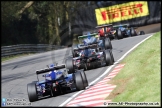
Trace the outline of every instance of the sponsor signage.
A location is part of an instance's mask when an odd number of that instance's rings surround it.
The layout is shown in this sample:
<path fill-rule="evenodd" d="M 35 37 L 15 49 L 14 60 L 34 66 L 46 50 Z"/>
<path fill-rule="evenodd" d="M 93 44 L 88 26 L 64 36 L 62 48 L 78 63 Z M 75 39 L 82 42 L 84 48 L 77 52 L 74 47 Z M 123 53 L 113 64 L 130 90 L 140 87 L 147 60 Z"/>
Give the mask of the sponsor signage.
<path fill-rule="evenodd" d="M 95 9 L 95 11 L 97 22 L 98 25 L 107 24 L 120 21 L 131 19 L 139 17 L 141 17 L 149 15 L 148 5 L 147 1 L 135 1 L 137 2 L 132 2 L 124 3 L 119 5 L 115 5 L 104 8 Z"/>

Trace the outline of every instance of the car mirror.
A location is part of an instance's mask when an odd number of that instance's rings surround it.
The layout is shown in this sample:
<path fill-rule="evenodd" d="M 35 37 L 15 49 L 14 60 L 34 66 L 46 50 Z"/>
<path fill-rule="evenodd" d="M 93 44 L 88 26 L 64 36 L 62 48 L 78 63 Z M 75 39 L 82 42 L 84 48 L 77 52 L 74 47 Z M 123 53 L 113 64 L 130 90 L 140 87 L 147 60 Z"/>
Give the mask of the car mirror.
<path fill-rule="evenodd" d="M 68 72 L 67 71 L 69 70 L 64 70 L 63 75 L 64 77 L 68 77 Z"/>

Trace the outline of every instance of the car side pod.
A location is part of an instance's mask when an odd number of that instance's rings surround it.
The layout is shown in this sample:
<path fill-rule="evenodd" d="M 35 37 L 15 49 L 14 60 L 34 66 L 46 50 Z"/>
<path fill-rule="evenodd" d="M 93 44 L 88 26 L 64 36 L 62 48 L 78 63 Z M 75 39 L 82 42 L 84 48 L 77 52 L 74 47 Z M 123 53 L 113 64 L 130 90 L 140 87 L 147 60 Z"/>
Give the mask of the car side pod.
<path fill-rule="evenodd" d="M 107 66 L 113 65 L 114 61 L 114 58 L 112 53 L 110 49 L 108 49 L 103 52 L 104 54 L 104 58 L 106 63 L 106 67 Z"/>
<path fill-rule="evenodd" d="M 37 91 L 36 84 L 37 83 L 32 82 L 34 83 L 31 83 L 27 84 L 27 90 L 30 103 L 31 102 L 37 101 L 38 99 Z"/>

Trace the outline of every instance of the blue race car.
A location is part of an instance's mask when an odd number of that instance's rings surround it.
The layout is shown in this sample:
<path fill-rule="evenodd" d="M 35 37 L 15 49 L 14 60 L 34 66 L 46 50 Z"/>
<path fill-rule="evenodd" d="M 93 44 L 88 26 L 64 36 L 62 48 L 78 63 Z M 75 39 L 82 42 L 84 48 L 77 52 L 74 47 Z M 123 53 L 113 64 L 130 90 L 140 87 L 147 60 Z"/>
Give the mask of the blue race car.
<path fill-rule="evenodd" d="M 69 70 L 64 68 L 67 66 L 63 65 L 56 65 L 56 67 L 53 63 L 49 68 L 41 70 L 36 71 L 36 73 L 38 81 L 34 81 L 31 83 L 27 84 L 27 90 L 30 103 L 38 100 L 41 98 L 48 96 L 55 96 L 66 93 L 78 90 L 82 90 L 86 88 L 88 85 L 88 83 L 85 72 L 82 70 L 74 70 L 76 71 L 68 75 L 69 71 Z M 45 79 L 44 80 L 40 81 L 38 77 L 39 74 L 44 74 L 41 76 Z M 48 72 L 50 73 L 47 73 Z M 46 73 L 48 74 L 45 74 Z"/>
<path fill-rule="evenodd" d="M 94 46 L 92 45 L 96 46 L 92 48 L 96 48 L 96 50 L 97 50 L 112 49 L 112 45 L 110 39 L 109 38 L 103 39 L 105 40 L 100 39 L 99 35 L 97 33 L 93 33 L 93 34 L 88 33 L 87 35 L 79 36 L 78 35 L 79 44 L 75 45 L 72 46 L 72 53 L 73 57 L 78 57 L 81 50 L 77 50 L 83 47 L 81 46 L 86 46 L 91 45 Z"/>
<path fill-rule="evenodd" d="M 116 39 L 121 39 L 125 37 L 130 37 L 139 35 L 143 35 L 146 33 L 144 31 L 140 31 L 138 34 L 136 29 L 138 28 L 136 27 L 130 27 L 129 24 L 124 24 L 122 25 L 117 25 L 112 27 L 116 30 L 115 36 L 116 34 Z"/>

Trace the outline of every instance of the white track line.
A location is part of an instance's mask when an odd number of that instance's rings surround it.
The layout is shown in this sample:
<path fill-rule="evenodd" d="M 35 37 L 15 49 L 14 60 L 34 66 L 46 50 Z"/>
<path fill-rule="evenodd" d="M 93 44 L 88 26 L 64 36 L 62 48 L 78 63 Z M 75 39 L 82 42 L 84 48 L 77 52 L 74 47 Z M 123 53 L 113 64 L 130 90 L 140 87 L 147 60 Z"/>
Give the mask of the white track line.
<path fill-rule="evenodd" d="M 90 83 L 88 87 L 95 83 L 99 80 L 101 79 L 99 78 L 101 78 L 105 75 L 115 66 L 117 65 L 115 64 L 117 64 L 122 60 L 133 50 L 137 47 L 142 43 L 148 39 L 153 36 L 153 34 L 149 36 L 137 44 L 123 55 L 123 56 L 112 65 L 109 67 L 108 68 L 103 74 Z M 76 96 L 82 92 L 83 91 L 85 90 L 83 90 L 78 92 L 73 95 L 60 105 L 58 106 L 64 106 L 66 104 Z"/>

